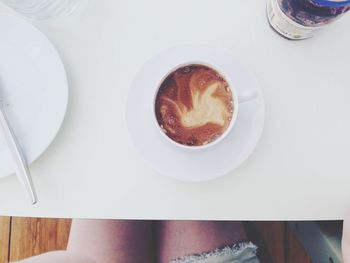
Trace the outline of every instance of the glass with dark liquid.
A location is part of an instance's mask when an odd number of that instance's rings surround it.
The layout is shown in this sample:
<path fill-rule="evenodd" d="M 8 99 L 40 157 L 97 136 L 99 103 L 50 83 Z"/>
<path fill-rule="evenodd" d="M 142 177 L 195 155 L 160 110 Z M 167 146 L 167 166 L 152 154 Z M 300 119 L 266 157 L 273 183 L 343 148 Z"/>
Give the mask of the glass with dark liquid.
<path fill-rule="evenodd" d="M 350 0 L 268 0 L 267 11 L 270 24 L 276 31 L 285 37 L 291 39 L 303 39 L 312 37 L 314 32 L 337 19 L 345 13 L 350 10 Z"/>

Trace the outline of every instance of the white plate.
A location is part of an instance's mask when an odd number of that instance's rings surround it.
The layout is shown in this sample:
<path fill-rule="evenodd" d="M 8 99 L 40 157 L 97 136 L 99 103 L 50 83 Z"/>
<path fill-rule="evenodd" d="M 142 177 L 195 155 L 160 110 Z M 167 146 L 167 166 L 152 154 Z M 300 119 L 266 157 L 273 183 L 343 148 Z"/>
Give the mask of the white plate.
<path fill-rule="evenodd" d="M 40 156 L 50 144 L 56 135 L 63 121 L 67 106 L 68 98 L 68 85 L 65 70 L 58 54 L 54 47 L 42 33 L 30 24 L 23 20 L 9 15 L 0 14 L 0 85 L 1 91 L 7 105 L 6 111 L 11 124 L 23 149 L 29 164 Z M 7 148 L 2 131 L 0 130 L 0 178 L 14 173 L 13 163 Z"/>
<path fill-rule="evenodd" d="M 161 174 L 185 181 L 203 181 L 213 179 L 224 175 L 235 169 L 250 156 L 259 140 L 263 129 L 265 112 L 263 96 L 259 83 L 251 72 L 238 64 L 230 52 L 222 48 L 197 45 L 189 45 L 171 48 L 155 56 L 146 63 L 136 76 L 129 91 L 126 108 L 126 121 L 130 136 L 136 149 L 151 166 Z M 222 141 L 207 149 L 196 152 L 180 150 L 162 137 L 154 124 L 152 108 L 153 99 L 159 82 L 169 70 L 177 65 L 189 62 L 190 61 L 206 61 L 213 65 L 218 65 L 233 81 L 239 94 L 243 90 L 256 90 L 258 95 L 254 100 L 240 104 L 236 124 L 228 135 Z"/>

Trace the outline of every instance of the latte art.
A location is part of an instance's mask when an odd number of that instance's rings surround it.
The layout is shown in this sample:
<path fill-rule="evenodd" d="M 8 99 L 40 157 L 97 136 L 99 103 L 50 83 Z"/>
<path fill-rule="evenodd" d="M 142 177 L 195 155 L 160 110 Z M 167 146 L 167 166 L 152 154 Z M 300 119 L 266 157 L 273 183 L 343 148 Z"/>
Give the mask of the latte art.
<path fill-rule="evenodd" d="M 206 66 L 200 65 L 189 65 L 180 68 L 173 72 L 164 80 L 159 89 L 156 99 L 155 110 L 158 123 L 166 135 L 180 144 L 192 146 L 201 146 L 212 142 L 221 136 L 228 127 L 232 119 L 233 113 L 233 102 L 231 90 L 226 80 L 216 71 Z"/>

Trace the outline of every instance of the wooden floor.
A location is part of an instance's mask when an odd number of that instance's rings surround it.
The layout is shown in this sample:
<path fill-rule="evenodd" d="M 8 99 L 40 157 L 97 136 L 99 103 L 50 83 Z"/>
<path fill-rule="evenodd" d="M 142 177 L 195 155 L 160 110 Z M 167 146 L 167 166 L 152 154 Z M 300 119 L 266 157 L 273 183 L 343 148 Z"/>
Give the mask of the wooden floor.
<path fill-rule="evenodd" d="M 15 261 L 29 257 L 41 254 L 45 252 L 56 250 L 62 250 L 66 249 L 70 228 L 71 220 L 63 219 L 46 219 L 32 218 L 0 217 L 0 263 L 5 263 L 11 261 Z"/>
<path fill-rule="evenodd" d="M 51 219 L 4 217 L 0 217 L 0 263 L 6 263 L 10 261 L 15 261 L 46 252 L 54 250 L 65 250 L 69 235 L 71 220 L 65 219 Z M 261 250 L 260 256 L 263 262 L 270 263 L 312 263 L 309 259 L 294 236 L 290 231 L 285 222 L 255 222 L 253 223 L 247 223 L 248 234 L 250 233 L 251 240 L 257 244 Z"/>

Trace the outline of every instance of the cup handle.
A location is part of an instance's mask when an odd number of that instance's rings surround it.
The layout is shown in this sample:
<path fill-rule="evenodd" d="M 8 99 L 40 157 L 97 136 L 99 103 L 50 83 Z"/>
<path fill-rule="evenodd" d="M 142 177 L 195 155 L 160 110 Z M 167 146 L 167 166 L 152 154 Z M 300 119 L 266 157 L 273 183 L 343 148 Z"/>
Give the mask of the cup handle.
<path fill-rule="evenodd" d="M 257 90 L 245 90 L 237 94 L 238 96 L 237 95 L 238 101 L 238 103 L 243 103 L 256 99 L 258 97 L 258 93 Z"/>

